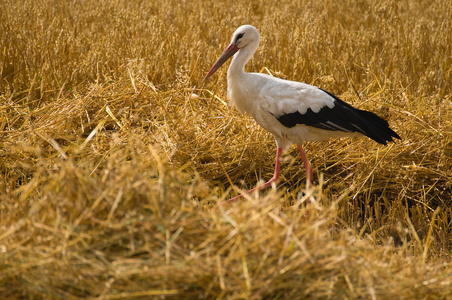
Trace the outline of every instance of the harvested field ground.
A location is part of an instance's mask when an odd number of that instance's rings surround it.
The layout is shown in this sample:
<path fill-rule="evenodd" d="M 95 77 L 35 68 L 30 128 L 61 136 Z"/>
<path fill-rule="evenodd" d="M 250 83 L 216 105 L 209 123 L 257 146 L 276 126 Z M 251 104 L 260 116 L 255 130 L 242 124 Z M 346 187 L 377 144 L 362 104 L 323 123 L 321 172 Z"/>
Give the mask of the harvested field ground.
<path fill-rule="evenodd" d="M 305 1 L 144 1 L 29 1 L 1 0 L 0 5 L 0 296 L 5 299 L 452 299 L 452 2 L 446 1 L 309 0 Z M 226 94 L 226 66 L 204 83 L 202 79 L 224 49 L 236 27 L 252 23 L 262 34 L 261 46 L 246 69 L 315 85 L 331 92 L 358 108 L 370 110 L 385 118 L 403 139 L 384 147 L 366 138 L 305 143 L 314 171 L 314 188 L 305 190 L 305 170 L 295 147 L 282 160 L 282 178 L 275 188 L 246 196 L 243 200 L 220 206 L 220 202 L 272 177 L 276 149 L 272 136 L 259 127 L 251 118 L 230 107 Z"/>

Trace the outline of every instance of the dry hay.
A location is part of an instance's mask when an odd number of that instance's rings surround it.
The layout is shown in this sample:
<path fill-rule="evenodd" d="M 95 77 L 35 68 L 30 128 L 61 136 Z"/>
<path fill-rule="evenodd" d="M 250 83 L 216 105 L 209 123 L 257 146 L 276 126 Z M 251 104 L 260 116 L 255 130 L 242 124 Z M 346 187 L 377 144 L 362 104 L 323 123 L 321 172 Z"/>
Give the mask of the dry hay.
<path fill-rule="evenodd" d="M 241 1 L 205 2 L 152 1 L 148 3 L 87 1 L 65 3 L 61 2 L 3 1 L 0 11 L 0 176 L 0 294 L 5 298 L 88 298 L 109 299 L 151 297 L 180 298 L 275 299 L 297 298 L 446 299 L 452 297 L 451 281 L 452 119 L 451 91 L 452 71 L 451 7 L 445 0 L 432 3 L 377 1 L 346 2 L 315 1 L 299 4 L 284 1 L 249 4 Z M 222 207 L 219 202 L 272 176 L 275 151 L 274 140 L 250 119 L 230 108 L 226 96 L 225 67 L 209 83 L 201 84 L 202 77 L 223 49 L 235 27 L 248 22 L 256 26 L 263 36 L 262 45 L 247 69 L 315 84 L 340 95 L 344 100 L 384 116 L 404 140 L 384 147 L 366 139 L 332 141 L 305 145 L 316 173 L 315 189 L 305 191 L 303 168 L 295 148 L 283 157 L 281 181 L 275 189 L 248 196 L 242 201 Z"/>

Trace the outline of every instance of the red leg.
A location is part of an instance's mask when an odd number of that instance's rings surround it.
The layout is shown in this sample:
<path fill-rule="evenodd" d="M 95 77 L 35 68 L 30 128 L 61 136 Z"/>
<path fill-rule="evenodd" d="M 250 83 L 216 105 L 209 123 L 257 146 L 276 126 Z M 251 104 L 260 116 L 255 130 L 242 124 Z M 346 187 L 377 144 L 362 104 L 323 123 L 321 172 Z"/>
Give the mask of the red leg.
<path fill-rule="evenodd" d="M 309 161 L 306 156 L 306 154 L 304 150 L 301 145 L 297 145 L 298 148 L 303 160 L 305 166 L 306 174 L 307 187 L 309 187 L 311 185 L 313 177 L 313 171 Z"/>
<path fill-rule="evenodd" d="M 282 148 L 278 147 L 277 150 L 277 154 L 276 158 L 275 169 L 273 177 L 267 182 L 246 192 L 248 194 L 254 192 L 252 191 L 261 190 L 270 187 L 272 183 L 277 181 L 279 179 L 280 175 L 280 159 L 282 152 Z M 231 202 L 243 197 L 242 195 L 237 196 L 223 202 Z"/>

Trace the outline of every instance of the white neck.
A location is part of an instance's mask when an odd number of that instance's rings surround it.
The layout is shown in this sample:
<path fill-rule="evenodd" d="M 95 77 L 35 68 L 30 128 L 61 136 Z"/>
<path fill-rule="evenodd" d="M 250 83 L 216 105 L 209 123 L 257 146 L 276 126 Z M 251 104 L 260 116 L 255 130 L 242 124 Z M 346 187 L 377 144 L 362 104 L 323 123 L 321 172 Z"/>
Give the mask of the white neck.
<path fill-rule="evenodd" d="M 259 45 L 259 41 L 256 43 L 251 43 L 240 49 L 234 56 L 228 70 L 228 82 L 234 79 L 242 77 L 246 74 L 244 68 L 246 64 L 252 57 L 257 49 Z"/>

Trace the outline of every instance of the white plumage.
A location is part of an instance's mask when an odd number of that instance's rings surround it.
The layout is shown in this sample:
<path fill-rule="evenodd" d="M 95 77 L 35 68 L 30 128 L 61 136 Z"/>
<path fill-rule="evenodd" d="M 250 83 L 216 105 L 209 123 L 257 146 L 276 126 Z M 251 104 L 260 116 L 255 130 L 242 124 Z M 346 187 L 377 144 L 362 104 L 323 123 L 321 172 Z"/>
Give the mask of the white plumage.
<path fill-rule="evenodd" d="M 268 182 L 249 191 L 266 188 L 279 179 L 280 158 L 282 151 L 293 143 L 297 144 L 299 150 L 305 164 L 307 184 L 311 183 L 313 171 L 300 144 L 305 141 L 319 141 L 341 137 L 350 137 L 365 135 L 382 144 L 400 137 L 390 129 L 387 122 L 373 113 L 354 108 L 333 95 L 317 87 L 304 83 L 285 80 L 259 73 L 245 73 L 244 67 L 254 54 L 260 44 L 260 35 L 255 27 L 248 25 L 244 25 L 235 30 L 230 44 L 210 70 L 204 80 L 211 76 L 218 68 L 234 55 L 228 71 L 227 79 L 228 85 L 228 96 L 235 107 L 242 113 L 246 112 L 252 116 L 258 124 L 273 134 L 277 145 L 277 156 L 274 176 Z M 238 197 L 230 199 L 235 201 Z"/>

